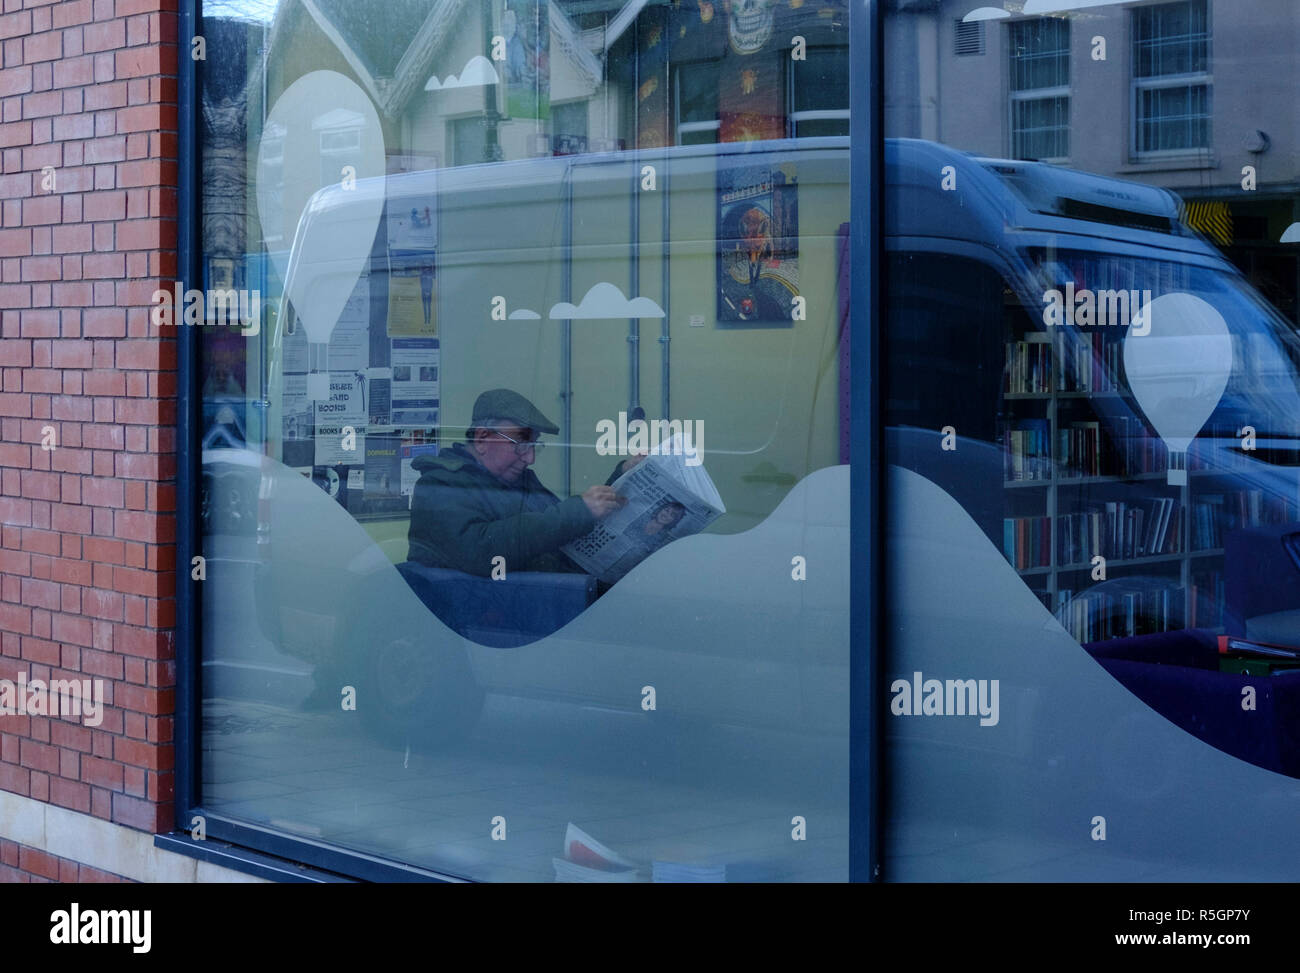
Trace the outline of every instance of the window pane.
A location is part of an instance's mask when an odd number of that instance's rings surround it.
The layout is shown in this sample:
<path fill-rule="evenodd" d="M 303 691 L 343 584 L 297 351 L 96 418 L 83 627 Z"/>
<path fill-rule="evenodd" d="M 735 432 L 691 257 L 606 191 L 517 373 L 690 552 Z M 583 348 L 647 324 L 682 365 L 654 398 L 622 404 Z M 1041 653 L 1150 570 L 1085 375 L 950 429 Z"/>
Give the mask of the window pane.
<path fill-rule="evenodd" d="M 1027 159 L 1062 158 L 1069 155 L 1069 108 L 1070 100 L 1067 96 L 1054 98 L 1013 101 L 1013 151 L 1016 158 Z"/>
<path fill-rule="evenodd" d="M 849 64 L 848 51 L 843 48 L 830 48 L 809 52 L 806 60 L 792 62 L 794 111 L 819 110 L 834 108 L 847 110 L 849 106 Z"/>
<path fill-rule="evenodd" d="M 1208 86 L 1200 86 L 1146 89 L 1139 92 L 1140 117 L 1139 128 L 1140 138 L 1139 151 L 1158 151 L 1200 148 L 1209 146 Z"/>
<path fill-rule="evenodd" d="M 1209 43 L 1207 8 L 1205 0 L 1140 8 L 1134 11 L 1135 73 L 1138 78 L 1202 72 L 1207 70 Z"/>
<path fill-rule="evenodd" d="M 884 659 L 887 806 L 884 875 L 902 881 L 1294 880 L 1296 839 L 1262 850 L 1254 834 L 1226 834 L 1221 822 L 1246 814 L 1255 828 L 1290 834 L 1300 755 L 1292 717 L 1250 708 L 1261 693 L 1280 706 L 1300 654 L 1300 280 L 1297 137 L 1291 120 L 1300 6 L 1287 2 L 1137 2 L 1006 5 L 1061 10 L 1052 18 L 988 18 L 990 53 L 1005 44 L 1009 59 L 958 53 L 945 32 L 978 3 L 890 4 L 885 15 L 884 361 L 887 624 Z M 1053 24 L 1069 25 L 1079 56 L 1064 72 L 1068 46 Z"/>
<path fill-rule="evenodd" d="M 204 603 L 202 804 L 210 816 L 475 880 L 843 880 L 848 872 L 848 590 L 847 315 L 848 142 L 846 112 L 847 6 L 687 1 L 631 7 L 589 0 L 318 0 L 215 10 L 205 19 L 203 251 L 211 286 L 233 289 L 233 315 L 203 334 Z M 804 131 L 831 139 L 788 139 L 795 111 L 810 111 Z M 797 85 L 790 76 L 793 36 L 807 40 Z"/>
<path fill-rule="evenodd" d="M 1011 26 L 1012 71 L 1011 76 L 1012 90 L 1018 91 L 1069 86 L 1069 22 L 1054 17 L 1015 22 Z"/>

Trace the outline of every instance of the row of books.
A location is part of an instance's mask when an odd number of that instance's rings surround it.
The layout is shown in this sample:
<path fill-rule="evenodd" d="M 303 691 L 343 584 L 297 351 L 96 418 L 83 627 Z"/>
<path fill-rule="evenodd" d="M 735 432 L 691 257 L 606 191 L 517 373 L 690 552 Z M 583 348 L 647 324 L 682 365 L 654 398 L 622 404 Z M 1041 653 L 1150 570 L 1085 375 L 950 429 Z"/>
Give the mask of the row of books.
<path fill-rule="evenodd" d="M 1058 452 L 1062 467 L 1061 478 L 1100 476 L 1132 476 L 1165 472 L 1168 464 L 1168 449 L 1161 438 L 1151 435 L 1142 420 L 1132 417 L 1116 417 L 1115 425 L 1104 430 L 1100 421 L 1090 420 L 1073 421 L 1057 430 Z"/>
<path fill-rule="evenodd" d="M 1148 434 L 1145 424 L 1131 416 L 1117 419 L 1116 438 L 1096 420 L 1077 420 L 1057 428 L 1055 465 L 1059 466 L 1060 479 L 1107 476 L 1130 476 L 1162 473 L 1167 469 L 1168 451 L 1162 439 Z M 1051 454 L 1051 427 L 1048 419 L 1012 419 L 1004 424 L 1002 436 L 1006 479 L 1011 482 L 1051 479 L 1054 460 Z"/>
<path fill-rule="evenodd" d="M 1050 451 L 1050 428 L 1047 419 L 1021 419 L 1007 424 L 1003 431 L 1005 476 L 1008 481 L 1046 480 L 1051 478 L 1052 462 Z"/>
<path fill-rule="evenodd" d="M 1050 566 L 1051 542 L 1050 517 L 1004 518 L 1004 554 L 1018 571 Z"/>
<path fill-rule="evenodd" d="M 1059 329 L 1055 334 L 1056 357 L 1060 364 L 1057 375 L 1056 387 L 1058 391 L 1095 393 L 1116 391 L 1121 371 L 1122 343 L 1116 339 L 1119 334 L 1109 338 L 1107 330 Z"/>
<path fill-rule="evenodd" d="M 1077 594 L 1067 588 L 1058 593 L 1057 619 L 1075 640 L 1085 644 L 1115 638 L 1152 634 L 1182 627 L 1185 590 L 1179 586 L 1154 584 L 1136 588 L 1101 591 L 1092 590 Z"/>
<path fill-rule="evenodd" d="M 1104 502 L 1084 511 L 1058 515 L 1056 529 L 1058 566 L 1087 567 L 1096 554 L 1111 559 L 1130 559 L 1182 553 L 1186 511 L 1175 498 L 1147 497 L 1135 502 L 1123 501 Z M 1298 505 L 1265 494 L 1259 490 L 1242 490 L 1228 493 L 1199 496 L 1191 505 L 1189 549 L 1194 552 L 1222 549 L 1227 532 L 1236 529 L 1300 521 Z M 1051 528 L 1046 517 L 1023 517 L 1004 519 L 1004 553 L 1018 570 L 1047 567 L 1045 532 Z"/>
<path fill-rule="evenodd" d="M 1003 388 L 1005 394 L 1046 394 L 1054 390 L 1072 392 L 1108 392 L 1117 390 L 1121 366 L 1121 343 L 1101 330 L 1094 331 L 1057 329 L 1050 333 L 1029 332 L 1022 340 L 1006 342 Z"/>
<path fill-rule="evenodd" d="M 1131 559 L 1180 552 L 1180 505 L 1176 500 L 1165 497 L 1147 497 L 1135 502 L 1117 501 L 1104 503 L 1090 510 L 1058 516 L 1058 557 L 1061 565 L 1088 565 L 1096 554 L 1109 559 Z"/>
<path fill-rule="evenodd" d="M 1099 421 L 1077 421 L 1057 430 L 1058 451 L 1062 464 L 1061 477 L 1067 478 L 1102 476 L 1109 464 L 1103 462 L 1102 436 Z"/>
<path fill-rule="evenodd" d="M 1114 392 L 1122 386 L 1122 339 L 1128 330 L 1059 328 L 1048 332 L 1028 332 L 1021 339 L 1006 342 L 1003 391 L 1008 394 L 1047 394 L 1053 390 L 1069 392 Z M 1231 335 L 1235 369 L 1243 381 L 1265 381 L 1290 374 L 1290 366 L 1274 350 L 1267 335 Z"/>
<path fill-rule="evenodd" d="M 1258 489 L 1197 494 L 1193 502 L 1193 515 L 1191 524 L 1193 549 L 1219 548 L 1223 546 L 1226 532 L 1239 528 L 1288 523 L 1297 520 L 1297 505 L 1275 496 L 1270 496 Z"/>
<path fill-rule="evenodd" d="M 1006 353 L 1003 386 L 1003 392 L 1007 394 L 1046 394 L 1052 391 L 1052 355 L 1048 335 L 1032 332 L 1022 341 L 1006 342 Z"/>

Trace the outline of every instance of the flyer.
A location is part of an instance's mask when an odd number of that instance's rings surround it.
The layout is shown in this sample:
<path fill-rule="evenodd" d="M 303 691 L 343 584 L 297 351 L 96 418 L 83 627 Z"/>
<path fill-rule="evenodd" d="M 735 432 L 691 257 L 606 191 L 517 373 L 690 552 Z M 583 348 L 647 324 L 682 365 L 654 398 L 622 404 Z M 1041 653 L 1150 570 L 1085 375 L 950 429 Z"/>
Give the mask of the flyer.
<path fill-rule="evenodd" d="M 365 371 L 369 364 L 370 296 L 369 277 L 361 277 L 356 285 L 331 333 L 328 345 L 328 367 L 331 372 Z"/>
<path fill-rule="evenodd" d="M 369 435 L 366 441 L 364 480 L 364 496 L 367 501 L 399 498 L 401 494 L 401 437 L 393 435 Z"/>
<path fill-rule="evenodd" d="M 388 281 L 389 289 L 389 302 L 387 328 L 389 336 L 411 336 L 432 337 L 437 334 L 436 309 L 436 270 L 432 252 L 417 257 L 407 256 L 391 258 Z"/>
<path fill-rule="evenodd" d="M 440 351 L 437 338 L 393 338 L 391 350 L 392 373 L 391 388 L 391 424 L 398 426 L 432 426 L 438 423 Z"/>
<path fill-rule="evenodd" d="M 366 406 L 365 397 L 366 380 L 363 373 L 345 372 L 331 372 L 329 376 L 329 398 L 315 402 L 315 466 L 360 465 L 365 455 Z M 355 448 L 347 450 L 343 448 L 344 427 L 351 426 L 356 435 Z"/>
<path fill-rule="evenodd" d="M 284 389 L 282 399 L 282 438 L 287 441 L 297 441 L 311 438 L 313 412 L 312 405 L 306 394 L 306 374 L 285 374 L 284 379 Z"/>
<path fill-rule="evenodd" d="M 422 455 L 437 456 L 439 451 L 439 445 L 431 443 L 415 443 L 401 445 L 400 473 L 401 479 L 401 495 L 406 496 L 411 496 L 421 474 L 413 468 L 414 459 Z"/>

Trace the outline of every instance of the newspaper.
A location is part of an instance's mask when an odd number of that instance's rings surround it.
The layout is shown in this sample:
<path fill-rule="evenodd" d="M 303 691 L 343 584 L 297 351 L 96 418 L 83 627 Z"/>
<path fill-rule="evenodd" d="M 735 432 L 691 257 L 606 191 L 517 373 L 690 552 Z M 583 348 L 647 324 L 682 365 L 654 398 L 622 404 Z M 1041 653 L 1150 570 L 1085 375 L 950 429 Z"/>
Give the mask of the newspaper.
<path fill-rule="evenodd" d="M 726 510 L 714 484 L 695 454 L 696 464 L 688 465 L 678 435 L 651 451 L 645 459 L 614 482 L 612 487 L 629 501 L 623 507 L 601 520 L 591 532 L 563 546 L 561 550 L 587 572 L 608 583 L 617 581 L 648 556 L 672 540 L 698 533 Z"/>

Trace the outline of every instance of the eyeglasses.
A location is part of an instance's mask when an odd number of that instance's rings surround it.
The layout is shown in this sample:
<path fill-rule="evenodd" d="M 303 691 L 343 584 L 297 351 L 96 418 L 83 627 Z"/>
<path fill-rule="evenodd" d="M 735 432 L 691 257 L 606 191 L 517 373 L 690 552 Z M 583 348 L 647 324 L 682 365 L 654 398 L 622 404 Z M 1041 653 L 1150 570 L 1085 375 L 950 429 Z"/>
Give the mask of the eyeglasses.
<path fill-rule="evenodd" d="M 535 456 L 541 452 L 545 444 L 539 441 L 520 441 L 506 435 L 498 430 L 491 430 L 504 439 L 505 439 L 515 444 L 514 449 L 516 455 L 523 456 L 532 448 Z"/>

